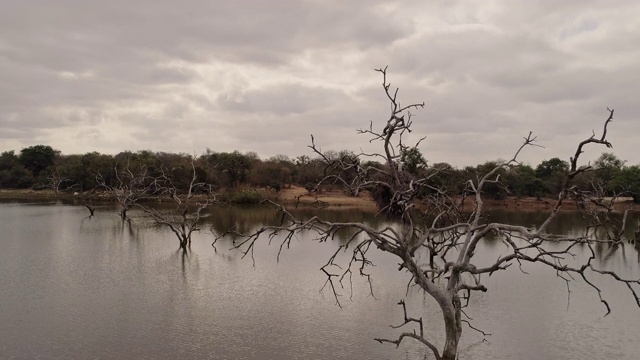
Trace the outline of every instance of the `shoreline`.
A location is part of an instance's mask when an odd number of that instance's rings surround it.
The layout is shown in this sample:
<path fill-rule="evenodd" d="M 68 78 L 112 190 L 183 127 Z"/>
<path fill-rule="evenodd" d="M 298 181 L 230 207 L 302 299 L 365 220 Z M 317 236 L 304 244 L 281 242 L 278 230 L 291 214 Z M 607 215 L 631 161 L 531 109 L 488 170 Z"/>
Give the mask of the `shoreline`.
<path fill-rule="evenodd" d="M 270 198 L 285 206 L 310 206 L 328 208 L 359 208 L 377 210 L 376 204 L 368 193 L 364 192 L 356 197 L 345 195 L 341 190 L 331 190 L 312 194 L 302 187 L 292 186 L 272 195 L 276 195 Z M 502 209 L 520 211 L 546 211 L 552 209 L 557 200 L 552 198 L 514 197 L 506 197 L 502 199 L 483 199 L 484 204 L 487 209 Z M 56 196 L 55 191 L 48 189 L 41 190 L 23 189 L 0 189 L 0 200 L 20 200 L 24 201 L 37 200 L 83 200 L 79 193 L 60 193 Z M 620 198 L 614 207 L 614 211 L 619 212 L 627 209 L 640 210 L 640 204 L 633 203 L 631 198 Z M 560 211 L 576 211 L 578 206 L 573 202 L 566 202 Z M 475 202 L 473 197 L 468 197 L 464 209 L 471 209 Z M 102 201 L 111 201 L 103 198 Z"/>

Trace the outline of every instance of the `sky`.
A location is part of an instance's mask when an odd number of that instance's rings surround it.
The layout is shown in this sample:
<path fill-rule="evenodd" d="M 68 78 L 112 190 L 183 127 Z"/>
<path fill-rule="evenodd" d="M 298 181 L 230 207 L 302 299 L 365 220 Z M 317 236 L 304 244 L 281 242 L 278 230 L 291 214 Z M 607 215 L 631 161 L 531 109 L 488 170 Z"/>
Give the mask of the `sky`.
<path fill-rule="evenodd" d="M 373 69 L 388 66 L 388 78 L 393 88 L 398 87 L 401 104 L 425 103 L 424 109 L 413 112 L 413 132 L 405 139 L 410 145 L 425 137 L 418 147 L 429 163 L 447 162 L 456 166 L 475 165 L 489 160 L 510 159 L 530 130 L 543 148 L 527 148 L 519 159 L 532 165 L 555 156 L 568 161 L 578 143 L 596 132 L 599 137 L 610 106 L 616 113 L 607 133 L 615 154 L 630 165 L 639 164 L 640 99 L 640 2 L 634 0 L 492 1 L 263 0 L 111 1 L 75 0 L 0 0 L 0 152 L 40 144 L 50 145 L 64 154 L 145 150 L 201 154 L 207 151 L 255 151 L 262 159 L 281 154 L 290 156 L 313 155 L 308 147 L 312 133 L 318 146 L 323 150 L 379 151 L 379 145 L 356 131 L 372 125 L 382 130 L 391 110 L 382 87 L 382 76 Z M 595 146 L 586 149 L 585 161 L 592 160 L 608 149 Z"/>

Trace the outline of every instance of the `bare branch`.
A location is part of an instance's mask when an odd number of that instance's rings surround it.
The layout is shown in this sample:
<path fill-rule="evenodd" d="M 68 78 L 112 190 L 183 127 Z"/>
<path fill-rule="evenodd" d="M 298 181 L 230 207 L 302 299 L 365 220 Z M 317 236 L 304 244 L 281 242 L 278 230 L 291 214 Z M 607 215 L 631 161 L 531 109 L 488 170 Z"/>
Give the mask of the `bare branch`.
<path fill-rule="evenodd" d="M 248 234 L 233 232 L 234 246 L 252 257 L 255 243 L 261 238 L 281 239 L 278 257 L 294 235 L 303 232 L 314 232 L 320 242 L 332 240 L 338 231 L 349 230 L 354 234 L 320 268 L 327 278 L 321 290 L 328 288 L 339 307 L 345 280 L 349 282 L 349 291 L 353 293 L 352 275 L 358 274 L 367 281 L 371 295 L 375 292 L 367 268 L 374 265 L 369 258 L 369 251 L 375 249 L 394 256 L 399 262 L 398 270 L 408 272 L 409 282 L 406 287 L 417 286 L 438 303 L 444 319 L 446 340 L 441 353 L 432 342 L 425 338 L 422 319 L 409 317 L 403 300 L 404 322 L 394 328 L 416 323 L 420 331 L 404 332 L 395 340 L 378 338 L 377 341 L 398 345 L 406 338 L 415 339 L 431 350 L 437 359 L 456 359 L 463 323 L 485 336 L 489 336 L 461 316 L 472 295 L 489 290 L 482 282 L 482 275 L 508 270 L 515 263 L 524 273 L 523 264 L 535 263 L 546 267 L 567 283 L 582 280 L 596 292 L 608 313 L 612 310 L 599 287 L 590 280 L 589 274 L 596 273 L 626 285 L 639 306 L 638 281 L 625 279 L 611 271 L 597 268 L 591 263 L 595 256 L 593 244 L 620 244 L 627 222 L 626 212 L 619 228 L 610 215 L 614 200 L 608 203 L 596 192 L 580 189 L 573 183 L 576 176 L 588 170 L 590 165 L 577 165 L 587 143 L 612 147 L 606 138 L 608 125 L 613 119 L 613 109 L 605 121 L 602 135 L 598 138 L 594 135 L 579 143 L 555 204 L 544 221 L 535 228 L 487 221 L 483 198 L 484 188 L 490 184 L 500 185 L 500 173 L 520 164 L 519 157 L 528 146 L 540 147 L 535 143 L 537 139 L 530 131 L 508 161 L 502 161 L 474 179 L 466 179 L 464 192 L 458 197 L 446 193 L 433 179 L 442 170 L 433 168 L 412 174 L 402 167 L 402 154 L 417 147 L 425 138 L 418 140 L 413 148 L 404 144 L 410 133 L 413 115 L 409 111 L 424 108 L 424 102 L 402 106 L 398 99 L 399 89 L 390 87 L 386 68 L 376 69 L 381 74 L 383 90 L 390 105 L 390 114 L 378 129 L 372 121 L 368 128 L 357 131 L 369 137 L 369 142 L 380 142 L 381 150 L 375 153 L 346 154 L 338 157 L 324 155 L 312 135 L 310 147 L 324 163 L 324 173 L 315 186 L 315 190 L 326 184 L 340 184 L 352 195 L 367 189 L 376 197 L 380 211 L 394 220 L 394 224 L 377 227 L 355 222 L 330 222 L 315 216 L 308 219 L 299 219 L 280 205 L 274 204 L 282 216 L 280 225 L 263 227 Z M 583 235 L 548 234 L 549 225 L 568 198 L 578 199 L 595 207 L 584 214 L 593 220 Z M 499 238 L 505 246 L 507 252 L 488 264 L 480 264 L 475 256 L 479 244 L 490 235 Z M 384 164 L 376 167 L 365 165 L 365 158 L 384 159 Z M 591 253 L 586 259 L 575 255 L 579 247 L 588 249 Z M 606 238 L 600 237 L 589 229 L 607 227 Z M 465 201 L 473 202 L 471 213 L 461 211 Z M 337 256 L 343 253 L 347 254 L 347 261 Z"/>
<path fill-rule="evenodd" d="M 187 188 L 183 191 L 176 187 L 168 171 L 163 165 L 160 170 L 161 175 L 153 179 L 151 186 L 155 195 L 168 199 L 174 203 L 174 208 L 170 210 L 161 210 L 144 204 L 136 203 L 135 205 L 141 209 L 158 224 L 169 228 L 176 236 L 179 241 L 181 248 L 185 250 L 191 245 L 192 236 L 193 232 L 200 231 L 200 224 L 201 220 L 205 215 L 205 210 L 212 205 L 220 203 L 211 185 L 204 182 L 199 182 L 195 168 L 194 159 L 191 160 L 192 175 L 191 180 Z"/>

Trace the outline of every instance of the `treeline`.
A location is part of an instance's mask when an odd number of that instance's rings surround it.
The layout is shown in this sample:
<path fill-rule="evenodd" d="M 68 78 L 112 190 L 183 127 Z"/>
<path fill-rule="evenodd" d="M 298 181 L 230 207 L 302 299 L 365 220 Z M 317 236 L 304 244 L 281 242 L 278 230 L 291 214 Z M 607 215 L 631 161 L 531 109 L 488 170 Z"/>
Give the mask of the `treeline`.
<path fill-rule="evenodd" d="M 507 196 L 530 197 L 557 197 L 562 188 L 563 182 L 570 168 L 569 163 L 556 157 L 543 161 L 535 167 L 526 164 L 522 164 L 506 169 L 498 170 L 498 182 L 485 185 L 484 194 L 492 198 L 499 199 Z M 580 174 L 572 181 L 576 189 L 590 189 L 591 193 L 603 196 L 614 196 L 633 197 L 635 202 L 640 202 L 640 165 L 626 166 L 624 162 L 611 153 L 603 153 L 591 166 L 591 170 Z M 485 174 L 496 166 L 498 162 L 487 162 L 474 167 L 468 166 L 462 169 L 456 169 L 445 163 L 434 164 L 434 168 L 446 169 L 433 178 L 436 188 L 445 189 L 448 193 L 459 194 L 467 190 L 464 181 L 470 179 L 474 180 Z"/>
<path fill-rule="evenodd" d="M 354 163 L 352 178 L 357 176 L 360 168 L 385 167 L 381 163 L 369 162 L 361 165 L 351 151 L 330 151 L 313 159 L 304 155 L 293 158 L 283 155 L 262 159 L 255 153 L 225 152 L 209 151 L 197 157 L 188 154 L 145 151 L 132 152 L 127 151 L 114 155 L 95 153 L 65 155 L 45 144 L 24 148 L 18 154 L 14 151 L 6 151 L 0 154 L 0 188 L 11 189 L 22 189 L 26 188 L 81 192 L 100 188 L 99 176 L 103 185 L 116 186 L 118 182 L 117 173 L 125 168 L 134 171 L 144 168 L 150 177 L 157 177 L 168 172 L 177 188 L 188 188 L 195 168 L 198 180 L 213 185 L 221 191 L 249 188 L 269 188 L 276 191 L 293 184 L 312 189 L 319 179 L 332 174 L 332 162 Z M 542 162 L 535 167 L 524 164 L 499 171 L 499 181 L 485 187 L 485 195 L 494 198 L 502 198 L 507 196 L 534 197 L 556 196 L 562 187 L 563 178 L 569 170 L 569 164 L 557 157 Z M 492 161 L 459 169 L 446 163 L 428 164 L 421 153 L 412 148 L 399 159 L 398 166 L 413 177 L 429 177 L 429 188 L 421 196 L 426 196 L 439 190 L 450 195 L 458 195 L 467 191 L 467 180 L 475 180 L 495 167 L 497 162 Z M 596 192 L 609 196 L 619 195 L 632 196 L 636 202 L 640 202 L 640 165 L 627 166 L 624 161 L 610 153 L 604 153 L 592 164 L 592 171 L 582 173 L 575 181 L 580 188 L 589 188 Z"/>
<path fill-rule="evenodd" d="M 56 188 L 61 191 L 68 189 L 78 192 L 98 188 L 101 182 L 111 186 L 118 186 L 117 173 L 125 168 L 137 173 L 142 168 L 146 169 L 147 177 L 156 178 L 168 171 L 176 188 L 186 188 L 191 180 L 194 167 L 199 181 L 211 184 L 221 189 L 235 189 L 249 186 L 279 190 L 283 187 L 298 184 L 309 186 L 323 174 L 324 166 L 319 159 L 312 159 L 307 156 L 300 156 L 294 159 L 281 155 L 264 160 L 259 158 L 256 153 L 224 152 L 209 151 L 197 157 L 182 153 L 151 152 L 147 150 L 135 152 L 125 151 L 114 155 L 93 153 L 65 155 L 49 146 L 38 145 L 22 149 L 18 154 L 14 151 L 6 151 L 0 154 L 0 188 L 11 189 L 33 189 Z M 329 156 L 342 156 L 339 152 Z"/>

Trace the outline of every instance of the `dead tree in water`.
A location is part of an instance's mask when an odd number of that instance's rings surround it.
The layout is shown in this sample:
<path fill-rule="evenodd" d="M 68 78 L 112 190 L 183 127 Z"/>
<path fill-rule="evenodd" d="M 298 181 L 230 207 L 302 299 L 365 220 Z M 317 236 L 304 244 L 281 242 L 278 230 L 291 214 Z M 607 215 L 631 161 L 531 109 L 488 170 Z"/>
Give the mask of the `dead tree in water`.
<path fill-rule="evenodd" d="M 83 206 L 84 206 L 88 209 L 90 213 L 90 217 L 94 216 L 95 210 L 95 205 L 94 207 L 92 203 L 90 198 L 89 200 L 83 199 Z"/>
<path fill-rule="evenodd" d="M 601 222 L 594 222 L 579 235 L 552 234 L 548 227 L 566 202 L 588 199 L 594 204 L 599 200 L 588 190 L 578 188 L 574 179 L 590 169 L 590 165 L 579 165 L 580 156 L 588 145 L 612 146 L 607 139 L 607 127 L 611 123 L 614 111 L 609 109 L 601 136 L 593 135 L 578 144 L 575 154 L 570 159 L 570 170 L 564 180 L 556 201 L 545 220 L 535 228 L 503 223 L 491 223 L 484 220 L 483 191 L 488 184 L 499 183 L 499 170 L 518 164 L 518 156 L 524 148 L 535 145 L 535 138 L 530 132 L 511 159 L 500 163 L 479 178 L 466 180 L 466 189 L 461 197 L 448 193 L 430 181 L 434 171 L 417 176 L 404 171 L 399 165 L 403 150 L 417 149 L 417 145 L 408 147 L 403 141 L 411 130 L 412 122 L 411 110 L 422 108 L 425 104 L 413 104 L 402 107 L 397 97 L 399 89 L 391 90 L 385 69 L 377 69 L 383 77 L 383 89 L 390 103 L 391 113 L 385 123 L 375 129 L 373 124 L 358 133 L 370 135 L 370 142 L 379 142 L 382 148 L 377 154 L 358 154 L 356 159 L 345 161 L 324 159 L 331 172 L 318 183 L 340 183 L 350 187 L 351 193 L 364 190 L 386 194 L 379 198 L 380 211 L 397 219 L 397 226 L 377 228 L 358 222 L 330 222 L 316 216 L 309 219 L 299 219 L 278 204 L 282 217 L 280 225 L 264 227 L 252 233 L 246 234 L 235 233 L 234 245 L 252 257 L 255 242 L 264 234 L 272 240 L 277 233 L 284 236 L 280 249 L 287 245 L 297 233 L 311 231 L 317 233 L 321 241 L 331 240 L 341 229 L 350 228 L 355 234 L 342 245 L 321 269 L 327 277 L 325 285 L 332 290 L 337 304 L 339 284 L 352 273 L 359 273 L 372 283 L 366 268 L 372 265 L 368 253 L 377 250 L 393 255 L 399 262 L 399 270 L 407 272 L 414 284 L 436 301 L 441 310 L 446 332 L 445 342 L 439 346 L 424 335 L 422 319 L 410 318 L 403 300 L 404 321 L 400 327 L 418 323 L 419 330 L 405 331 L 395 339 L 375 339 L 381 343 L 388 342 L 398 346 L 406 339 L 416 340 L 430 349 L 436 359 L 451 360 L 456 358 L 464 323 L 475 329 L 463 315 L 463 310 L 475 292 L 488 290 L 483 283 L 483 276 L 506 270 L 513 264 L 538 263 L 554 271 L 569 285 L 580 279 L 594 290 L 608 314 L 611 310 L 603 292 L 591 279 L 597 275 L 625 284 L 640 307 L 638 288 L 640 281 L 625 279 L 614 272 L 598 268 L 594 263 L 596 244 L 620 242 L 622 238 L 601 238 L 596 228 L 602 226 Z M 489 235 L 498 236 L 508 249 L 508 254 L 490 263 L 482 263 L 475 255 L 478 245 Z M 366 168 L 363 160 L 371 157 L 382 159 L 385 165 L 378 168 Z M 586 248 L 589 255 L 585 260 L 574 256 L 576 248 Z M 343 251 L 351 255 L 347 263 L 338 264 L 337 255 Z M 462 213 L 462 205 L 465 200 L 474 204 L 471 213 Z M 312 136 L 312 150 L 322 156 Z M 419 195 L 421 204 L 418 210 L 416 206 Z M 431 259 L 426 264 L 419 259 Z M 349 173 L 349 181 L 342 176 Z"/>
<path fill-rule="evenodd" d="M 212 186 L 204 182 L 199 182 L 197 176 L 195 166 L 192 159 L 191 165 L 192 169 L 192 177 L 187 189 L 183 191 L 174 185 L 172 180 L 171 171 L 165 167 L 161 167 L 161 175 L 154 179 L 152 187 L 155 195 L 162 199 L 170 202 L 173 204 L 170 209 L 160 209 L 143 204 L 137 203 L 136 205 L 152 218 L 159 225 L 168 227 L 175 234 L 179 241 L 181 249 L 185 250 L 191 245 L 192 233 L 200 230 L 201 219 L 205 216 L 204 212 L 209 206 L 220 203 L 217 198 Z"/>
<path fill-rule="evenodd" d="M 141 166 L 135 173 L 130 167 L 128 161 L 124 168 L 119 169 L 117 163 L 114 167 L 115 182 L 109 184 L 100 173 L 96 177 L 97 187 L 106 190 L 108 194 L 116 199 L 120 207 L 120 215 L 123 220 L 127 219 L 127 211 L 133 207 L 142 197 L 147 196 L 152 189 L 150 186 L 151 179 L 147 174 L 147 167 Z"/>

